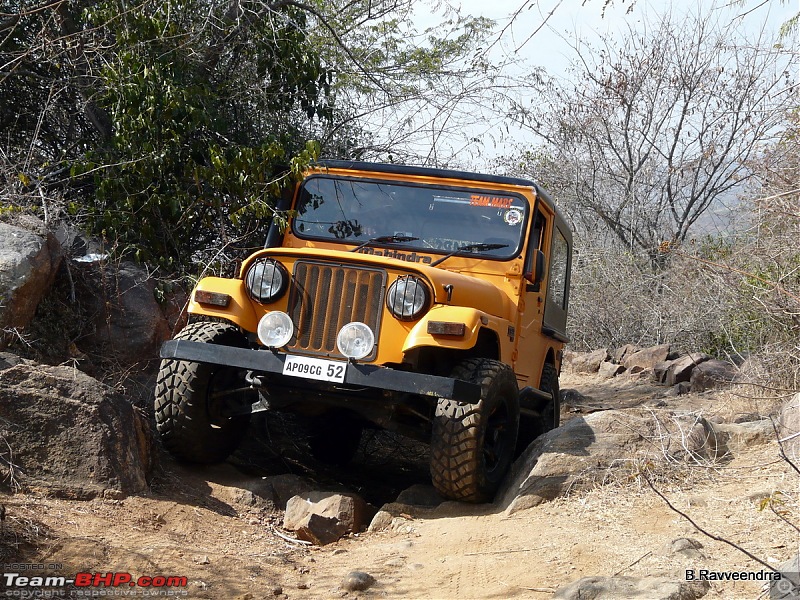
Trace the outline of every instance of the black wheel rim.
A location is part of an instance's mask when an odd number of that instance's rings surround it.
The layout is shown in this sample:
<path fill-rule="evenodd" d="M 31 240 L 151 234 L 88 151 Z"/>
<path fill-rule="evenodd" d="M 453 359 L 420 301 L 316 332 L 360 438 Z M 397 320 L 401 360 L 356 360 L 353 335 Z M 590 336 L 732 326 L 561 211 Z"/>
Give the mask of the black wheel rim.
<path fill-rule="evenodd" d="M 239 382 L 238 371 L 237 369 L 221 367 L 215 370 L 210 376 L 208 381 L 205 399 L 206 399 L 206 413 L 211 425 L 217 427 L 224 425 L 230 418 L 223 415 L 221 410 L 224 402 L 224 398 L 230 395 L 225 393 Z"/>
<path fill-rule="evenodd" d="M 488 417 L 483 447 L 483 455 L 487 473 L 491 474 L 497 470 L 504 462 L 509 450 L 509 439 L 511 435 L 510 427 L 511 421 L 507 404 L 504 399 Z"/>

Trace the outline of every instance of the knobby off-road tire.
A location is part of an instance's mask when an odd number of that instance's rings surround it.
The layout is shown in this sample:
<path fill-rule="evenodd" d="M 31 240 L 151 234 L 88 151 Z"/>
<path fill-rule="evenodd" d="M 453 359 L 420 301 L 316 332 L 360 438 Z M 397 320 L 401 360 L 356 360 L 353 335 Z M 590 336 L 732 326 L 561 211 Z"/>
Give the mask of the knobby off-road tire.
<path fill-rule="evenodd" d="M 474 405 L 460 403 L 453 400 L 440 399 L 436 408 L 432 432 L 430 470 L 433 484 L 440 494 L 449 499 L 474 503 L 491 501 L 513 460 L 519 424 L 519 392 L 516 379 L 510 367 L 496 360 L 475 358 L 464 361 L 453 370 L 452 377 L 480 385 L 481 389 L 480 401 Z"/>
<path fill-rule="evenodd" d="M 190 462 L 208 464 L 221 461 L 228 457 L 238 445 L 248 425 L 249 416 L 223 417 L 218 414 L 219 401 L 214 399 L 214 394 L 239 385 L 241 378 L 236 370 L 228 367 L 168 359 L 164 359 L 161 363 L 156 385 L 155 398 L 155 421 L 164 447 L 177 458 Z M 228 323 L 214 322 L 197 322 L 187 325 L 174 339 L 240 347 L 247 347 L 246 339 L 237 327 Z"/>
<path fill-rule="evenodd" d="M 539 407 L 539 416 L 521 416 L 516 455 L 520 455 L 529 446 L 532 441 L 541 435 L 559 426 L 560 422 L 560 394 L 558 373 L 554 365 L 546 362 L 543 367 L 539 389 L 552 395 L 553 400 Z"/>

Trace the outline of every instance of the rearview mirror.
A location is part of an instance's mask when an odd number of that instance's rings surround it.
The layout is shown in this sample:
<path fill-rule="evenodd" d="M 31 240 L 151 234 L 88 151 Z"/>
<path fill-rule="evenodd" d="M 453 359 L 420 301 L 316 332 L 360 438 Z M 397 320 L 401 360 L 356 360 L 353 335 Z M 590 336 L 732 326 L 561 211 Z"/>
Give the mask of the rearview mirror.
<path fill-rule="evenodd" d="M 524 278 L 536 288 L 533 291 L 538 291 L 538 287 L 544 279 L 546 269 L 545 254 L 540 250 L 535 250 L 532 263 L 532 270 L 524 272 Z"/>

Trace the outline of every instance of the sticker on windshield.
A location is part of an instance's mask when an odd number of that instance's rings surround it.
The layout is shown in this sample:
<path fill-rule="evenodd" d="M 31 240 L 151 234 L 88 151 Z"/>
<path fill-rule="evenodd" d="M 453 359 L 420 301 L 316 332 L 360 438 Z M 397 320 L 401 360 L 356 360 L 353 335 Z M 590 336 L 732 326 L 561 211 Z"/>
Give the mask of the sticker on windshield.
<path fill-rule="evenodd" d="M 516 226 L 520 224 L 523 218 L 522 211 L 516 208 L 512 208 L 505 212 L 504 217 L 504 222 L 511 226 Z"/>
<path fill-rule="evenodd" d="M 474 194 L 470 196 L 470 205 L 475 206 L 506 209 L 511 207 L 513 202 L 513 198 L 478 195 Z"/>

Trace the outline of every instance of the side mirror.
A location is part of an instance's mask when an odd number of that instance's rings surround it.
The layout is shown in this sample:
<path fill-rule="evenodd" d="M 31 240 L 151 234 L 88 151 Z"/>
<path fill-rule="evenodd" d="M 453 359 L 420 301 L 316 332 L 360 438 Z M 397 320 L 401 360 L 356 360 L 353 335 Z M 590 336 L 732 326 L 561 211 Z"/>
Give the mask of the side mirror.
<path fill-rule="evenodd" d="M 546 261 L 544 253 L 540 250 L 535 250 L 532 262 L 532 271 L 528 271 L 524 273 L 524 278 L 536 288 L 531 291 L 538 291 L 538 286 L 540 285 L 544 278 L 546 270 Z"/>

